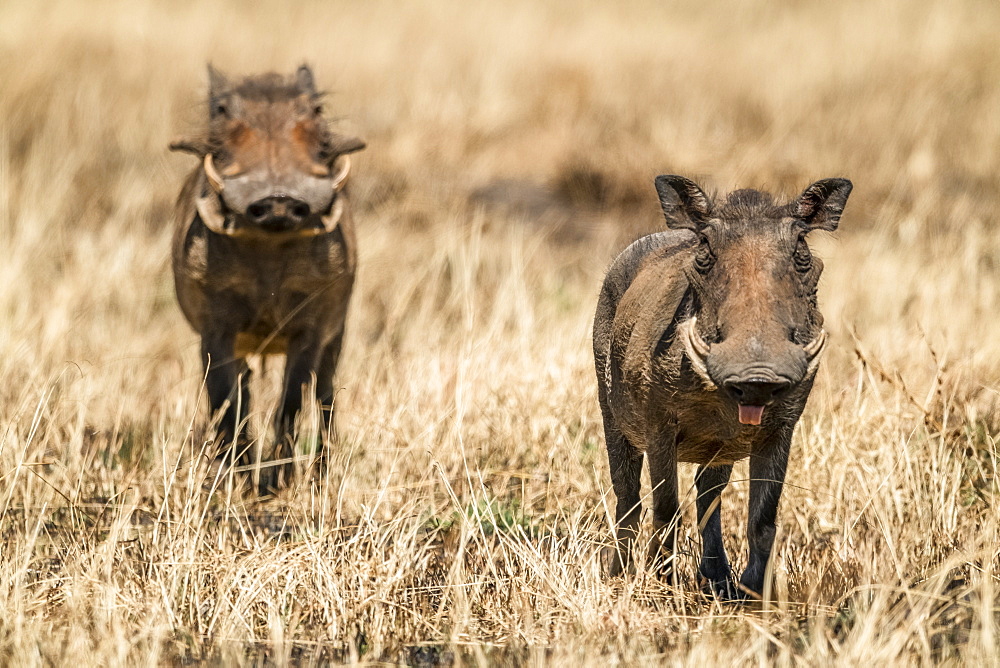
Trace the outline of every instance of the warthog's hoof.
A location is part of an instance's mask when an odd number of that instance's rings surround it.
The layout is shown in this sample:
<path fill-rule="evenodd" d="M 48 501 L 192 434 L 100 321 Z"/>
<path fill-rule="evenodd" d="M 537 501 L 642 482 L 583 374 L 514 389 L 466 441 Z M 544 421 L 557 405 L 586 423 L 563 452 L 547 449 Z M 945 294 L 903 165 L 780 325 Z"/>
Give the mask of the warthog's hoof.
<path fill-rule="evenodd" d="M 619 577 L 629 574 L 635 574 L 635 567 L 626 550 L 613 546 L 609 546 L 602 549 L 601 558 L 602 570 L 606 577 Z"/>
<path fill-rule="evenodd" d="M 747 599 L 747 594 L 739 586 L 734 578 L 730 576 L 718 579 L 710 579 L 703 576 L 700 578 L 702 592 L 707 596 L 713 597 L 724 602 L 740 602 Z"/>

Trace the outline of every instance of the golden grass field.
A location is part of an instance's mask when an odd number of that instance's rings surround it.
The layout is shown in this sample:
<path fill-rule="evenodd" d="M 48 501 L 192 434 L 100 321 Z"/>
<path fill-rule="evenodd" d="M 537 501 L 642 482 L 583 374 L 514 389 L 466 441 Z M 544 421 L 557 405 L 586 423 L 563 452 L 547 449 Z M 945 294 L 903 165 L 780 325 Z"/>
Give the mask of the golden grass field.
<path fill-rule="evenodd" d="M 0 7 L 0 658 L 4 665 L 313 664 L 331 662 L 484 665 L 786 665 L 993 664 L 1000 655 L 1000 526 L 996 438 L 1000 428 L 1000 236 L 1000 7 L 996 3 L 778 0 L 757 3 L 553 2 L 40 2 L 9 0 Z M 600 550 L 611 541 L 612 496 L 596 395 L 589 329 L 604 269 L 627 242 L 663 226 L 651 179 L 659 173 L 684 173 L 719 191 L 750 185 L 792 196 L 819 177 L 846 176 L 856 184 L 838 233 L 812 239 L 827 264 L 819 298 L 833 339 L 796 439 L 779 517 L 770 603 L 722 606 L 698 593 L 692 468 L 682 467 L 681 585 L 671 589 L 645 571 L 617 581 L 601 577 Z M 207 413 L 196 337 L 176 306 L 169 266 L 172 203 L 193 158 L 167 152 L 167 143 L 202 123 L 207 60 L 234 74 L 312 65 L 340 127 L 364 135 L 370 147 L 356 157 L 352 189 L 361 256 L 336 397 L 340 444 L 331 450 L 330 473 L 263 500 L 246 494 L 201 464 Z M 735 569 L 745 564 L 746 463 L 724 496 L 723 521 Z M 268 365 L 253 421 L 265 425 L 279 382 L 278 363 Z"/>

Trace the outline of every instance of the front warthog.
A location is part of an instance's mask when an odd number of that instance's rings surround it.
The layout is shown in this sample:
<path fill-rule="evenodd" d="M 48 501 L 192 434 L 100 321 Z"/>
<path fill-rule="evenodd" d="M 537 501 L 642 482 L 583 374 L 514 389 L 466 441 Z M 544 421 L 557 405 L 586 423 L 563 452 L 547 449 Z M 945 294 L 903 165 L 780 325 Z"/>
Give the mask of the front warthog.
<path fill-rule="evenodd" d="M 209 66 L 208 131 L 201 137 L 174 142 L 170 148 L 194 153 L 201 161 L 187 179 L 177 203 L 172 257 L 176 289 L 182 312 L 200 335 L 210 406 L 218 418 L 219 458 L 234 455 L 241 464 L 250 461 L 242 434 L 249 401 L 249 372 L 245 358 L 251 354 L 286 354 L 282 400 L 276 416 L 276 459 L 287 459 L 292 453 L 292 429 L 305 392 L 314 387 L 328 433 L 333 423 L 333 379 L 341 349 L 346 316 L 355 276 L 356 253 L 353 223 L 345 187 L 350 169 L 350 154 L 365 147 L 364 141 L 335 134 L 327 125 L 310 69 L 303 65 L 292 78 L 269 73 L 232 82 Z M 277 484 L 286 482 L 287 466 Z"/>
<path fill-rule="evenodd" d="M 658 176 L 655 183 L 669 230 L 640 238 L 617 257 L 605 278 L 595 317 L 594 350 L 611 476 L 616 498 L 617 548 L 612 555 L 610 573 L 619 575 L 628 564 L 641 513 L 640 480 L 643 452 L 648 459 L 653 495 L 654 536 L 648 556 L 664 578 L 671 573 L 678 504 L 677 462 L 698 463 L 696 509 L 704 545 L 699 571 L 707 590 L 727 599 L 762 593 L 775 534 L 775 520 L 794 427 L 805 406 L 826 340 L 816 295 L 823 262 L 811 255 L 805 236 L 812 230 L 835 230 L 852 187 L 850 181 L 832 178 L 816 182 L 791 203 L 777 204 L 769 194 L 753 190 L 737 190 L 721 201 L 713 201 L 694 182 L 679 176 Z M 724 548 L 720 520 L 720 496 L 729 481 L 733 463 L 749 456 L 750 486 L 748 522 L 749 562 L 736 586 Z"/>

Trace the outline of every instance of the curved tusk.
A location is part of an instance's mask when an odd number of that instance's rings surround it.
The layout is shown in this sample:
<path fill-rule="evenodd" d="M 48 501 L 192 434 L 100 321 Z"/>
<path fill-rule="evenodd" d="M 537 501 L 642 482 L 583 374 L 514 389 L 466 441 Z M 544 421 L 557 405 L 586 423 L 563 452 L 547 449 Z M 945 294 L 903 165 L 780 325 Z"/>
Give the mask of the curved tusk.
<path fill-rule="evenodd" d="M 708 355 L 710 350 L 710 345 L 699 334 L 696 327 L 697 317 L 692 317 L 690 321 L 690 334 L 692 344 L 697 352 L 703 357 Z"/>
<path fill-rule="evenodd" d="M 330 213 L 321 218 L 322 224 L 322 230 L 317 229 L 316 233 L 330 233 L 334 231 L 338 225 L 344 211 L 344 199 L 339 197 L 334 200 L 333 206 Z"/>
<path fill-rule="evenodd" d="M 202 221 L 209 230 L 215 233 L 228 236 L 232 235 L 232 231 L 226 227 L 225 218 L 222 212 L 218 196 L 210 193 L 206 196 L 196 198 L 196 209 Z"/>
<path fill-rule="evenodd" d="M 707 389 L 712 390 L 716 389 L 716 385 L 707 372 L 707 365 L 704 358 L 708 353 L 710 347 L 697 332 L 696 327 L 697 318 L 693 317 L 678 327 L 678 332 L 693 369 L 698 375 Z"/>
<path fill-rule="evenodd" d="M 346 180 L 349 174 L 351 166 L 350 155 L 345 155 L 341 157 L 342 162 L 342 166 L 335 174 L 332 181 L 332 188 L 336 193 L 346 185 Z"/>
<path fill-rule="evenodd" d="M 822 353 L 825 349 L 827 341 L 827 334 L 825 330 L 820 330 L 820 333 L 809 343 L 803 348 L 808 360 L 807 375 L 812 375 L 818 368 Z"/>
<path fill-rule="evenodd" d="M 811 358 L 816 356 L 822 352 L 825 347 L 827 340 L 827 334 L 825 330 L 820 330 L 820 333 L 809 343 L 803 347 L 803 349 L 807 356 Z"/>
<path fill-rule="evenodd" d="M 207 178 L 213 190 L 217 193 L 221 193 L 224 188 L 224 183 L 221 177 L 215 168 L 214 164 L 213 155 L 210 153 L 206 153 L 203 164 L 204 170 Z"/>

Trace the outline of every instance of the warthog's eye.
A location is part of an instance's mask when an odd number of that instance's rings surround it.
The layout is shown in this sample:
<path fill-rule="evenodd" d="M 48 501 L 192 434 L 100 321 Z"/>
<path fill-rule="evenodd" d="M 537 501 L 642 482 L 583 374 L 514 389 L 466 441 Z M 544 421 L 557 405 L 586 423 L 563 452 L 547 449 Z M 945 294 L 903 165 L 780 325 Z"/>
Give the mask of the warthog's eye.
<path fill-rule="evenodd" d="M 706 237 L 702 235 L 700 245 L 694 260 L 694 264 L 695 268 L 699 273 L 704 274 L 708 273 L 714 265 L 716 260 L 714 253 L 713 253 Z"/>
<path fill-rule="evenodd" d="M 322 162 L 326 162 L 331 160 L 334 156 L 333 154 L 332 147 L 326 142 L 322 142 L 318 148 L 316 152 L 317 159 Z"/>
<path fill-rule="evenodd" d="M 324 110 L 323 106 L 322 104 L 318 104 L 313 107 L 313 111 L 314 115 L 318 116 L 322 114 Z"/>
<path fill-rule="evenodd" d="M 793 256 L 793 263 L 797 271 L 801 273 L 808 273 L 812 268 L 812 257 L 807 243 L 801 236 L 798 240 Z"/>
<path fill-rule="evenodd" d="M 229 110 L 227 105 L 223 103 L 217 103 L 213 108 L 212 112 L 214 116 L 229 116 Z"/>

